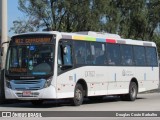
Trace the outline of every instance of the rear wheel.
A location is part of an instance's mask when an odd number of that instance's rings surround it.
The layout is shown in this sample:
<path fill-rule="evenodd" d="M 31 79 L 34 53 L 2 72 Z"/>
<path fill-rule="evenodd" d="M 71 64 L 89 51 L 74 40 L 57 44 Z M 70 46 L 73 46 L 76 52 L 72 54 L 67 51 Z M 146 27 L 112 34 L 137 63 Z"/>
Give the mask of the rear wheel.
<path fill-rule="evenodd" d="M 138 88 L 137 84 L 135 82 L 131 82 L 129 90 L 129 94 L 127 96 L 129 97 L 127 97 L 129 101 L 133 101 L 137 98 Z"/>
<path fill-rule="evenodd" d="M 122 100 L 135 101 L 136 97 L 137 99 L 138 88 L 137 84 L 135 82 L 131 82 L 130 85 L 129 89 L 129 93 L 125 95 L 122 95 L 120 96 Z"/>
<path fill-rule="evenodd" d="M 73 105 L 76 106 L 80 106 L 83 102 L 84 96 L 84 92 L 83 88 L 81 84 L 77 84 L 75 88 L 73 101 Z"/>

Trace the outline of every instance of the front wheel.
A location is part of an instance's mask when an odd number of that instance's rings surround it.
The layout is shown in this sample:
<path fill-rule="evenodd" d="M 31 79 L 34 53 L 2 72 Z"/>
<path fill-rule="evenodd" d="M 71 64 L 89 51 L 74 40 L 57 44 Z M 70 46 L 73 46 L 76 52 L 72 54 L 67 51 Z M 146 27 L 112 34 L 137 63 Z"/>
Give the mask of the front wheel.
<path fill-rule="evenodd" d="M 73 105 L 76 106 L 80 106 L 83 102 L 84 97 L 84 93 L 83 88 L 81 84 L 77 84 L 75 88 L 74 92 Z"/>

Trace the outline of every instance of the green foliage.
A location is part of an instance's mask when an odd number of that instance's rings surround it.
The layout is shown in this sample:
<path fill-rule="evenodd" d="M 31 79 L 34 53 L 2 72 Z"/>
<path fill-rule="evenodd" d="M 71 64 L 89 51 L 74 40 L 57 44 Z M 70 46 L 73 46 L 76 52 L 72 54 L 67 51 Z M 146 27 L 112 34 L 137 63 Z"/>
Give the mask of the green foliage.
<path fill-rule="evenodd" d="M 13 32 L 17 34 L 22 33 L 29 32 L 30 31 L 35 32 L 39 30 L 40 22 L 36 19 L 30 17 L 30 19 L 29 17 L 26 21 L 26 19 L 24 20 L 20 19 L 13 22 L 13 27 L 10 28 L 10 31 L 15 31 Z"/>
<path fill-rule="evenodd" d="M 159 55 L 160 58 L 160 35 L 154 34 L 152 38 L 151 37 L 151 41 L 155 42 L 156 43 Z"/>
<path fill-rule="evenodd" d="M 104 31 L 112 33 L 117 33 L 125 38 L 148 40 L 156 39 L 156 44 L 157 42 L 159 46 L 159 38 L 155 37 L 154 32 L 157 26 L 160 21 L 160 0 L 129 0 L 131 1 L 125 0 L 19 0 L 19 10 L 23 12 L 26 16 L 25 20 L 20 20 L 14 21 L 14 26 L 10 29 L 16 33 L 28 32 L 29 31 L 47 30 L 64 31 L 70 32 L 79 31 Z"/>

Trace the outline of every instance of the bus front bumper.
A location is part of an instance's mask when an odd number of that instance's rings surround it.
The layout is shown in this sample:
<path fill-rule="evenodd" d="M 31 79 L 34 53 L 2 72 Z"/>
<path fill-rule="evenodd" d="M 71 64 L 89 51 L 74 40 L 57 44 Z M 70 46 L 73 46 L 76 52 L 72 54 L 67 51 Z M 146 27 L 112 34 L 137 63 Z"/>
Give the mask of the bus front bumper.
<path fill-rule="evenodd" d="M 12 99 L 27 100 L 32 100 L 47 99 L 55 99 L 57 98 L 56 91 L 55 87 L 52 85 L 49 86 L 49 87 L 41 89 L 42 90 L 29 90 L 21 91 L 13 90 L 7 87 L 5 87 L 5 98 L 8 99 Z"/>

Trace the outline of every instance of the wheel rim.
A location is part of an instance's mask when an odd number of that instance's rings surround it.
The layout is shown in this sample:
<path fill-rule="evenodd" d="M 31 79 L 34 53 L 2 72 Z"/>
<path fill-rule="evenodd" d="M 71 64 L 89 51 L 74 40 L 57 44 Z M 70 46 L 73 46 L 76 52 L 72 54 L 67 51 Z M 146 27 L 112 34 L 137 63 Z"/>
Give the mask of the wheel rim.
<path fill-rule="evenodd" d="M 81 101 L 82 97 L 82 91 L 79 89 L 77 89 L 75 93 L 75 97 L 76 101 L 79 101 L 77 102 Z"/>
<path fill-rule="evenodd" d="M 131 94 L 132 98 L 135 98 L 136 96 L 136 89 L 134 85 L 131 89 Z"/>

